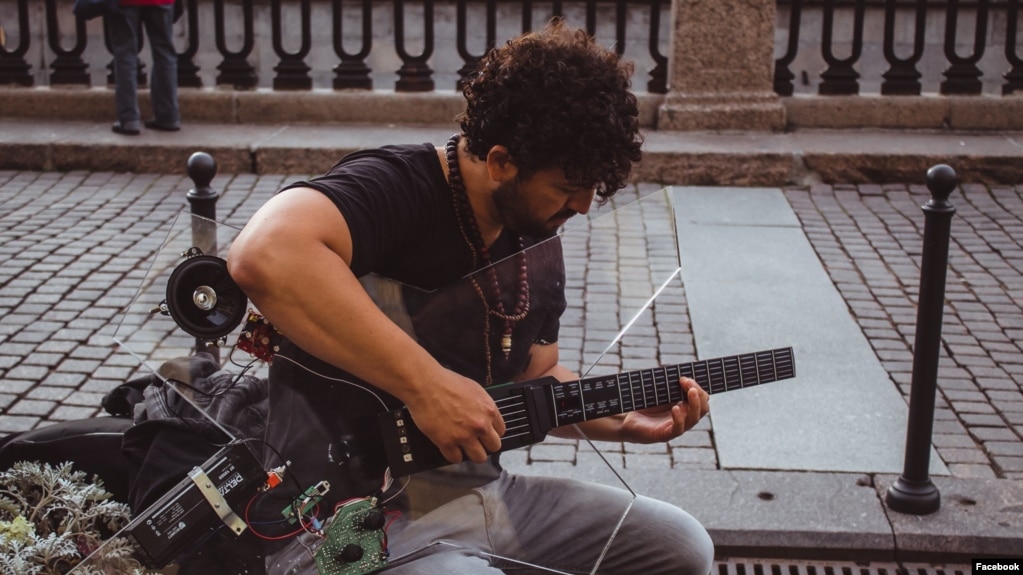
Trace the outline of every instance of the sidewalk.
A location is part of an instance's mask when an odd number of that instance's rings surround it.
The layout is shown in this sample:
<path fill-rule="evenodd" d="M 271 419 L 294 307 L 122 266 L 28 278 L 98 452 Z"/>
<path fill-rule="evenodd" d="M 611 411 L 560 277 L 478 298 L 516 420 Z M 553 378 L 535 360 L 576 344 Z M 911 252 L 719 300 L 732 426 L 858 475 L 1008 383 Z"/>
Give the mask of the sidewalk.
<path fill-rule="evenodd" d="M 815 286 L 827 308 L 800 330 L 772 325 L 778 318 L 750 317 L 748 326 L 779 333 L 780 341 L 804 336 L 815 348 L 797 355 L 797 381 L 829 382 L 800 367 L 815 361 L 835 366 L 834 377 L 854 380 L 877 367 L 867 390 L 848 399 L 826 394 L 798 395 L 778 390 L 748 399 L 750 390 L 720 398 L 708 420 L 668 446 L 599 446 L 615 458 L 634 490 L 681 504 L 709 527 L 723 559 L 734 557 L 913 563 L 965 563 L 973 556 L 1023 556 L 1023 186 L 964 184 L 950 199 L 955 204 L 931 472 L 942 496 L 942 510 L 925 518 L 891 512 L 883 503 L 885 489 L 898 477 L 904 436 L 875 436 L 858 447 L 831 449 L 819 458 L 801 447 L 795 459 L 758 458 L 769 444 L 830 435 L 827 440 L 871 432 L 871 416 L 891 408 L 901 413 L 910 382 L 923 217 L 919 206 L 929 199 L 921 173 L 919 184 L 812 184 L 801 186 L 744 182 L 744 188 L 686 188 L 707 214 L 730 215 L 747 203 L 771 200 L 768 209 L 783 219 L 767 234 L 807 246 L 795 283 L 766 285 L 759 261 L 705 286 L 712 268 L 685 277 L 671 317 L 673 344 L 666 352 L 657 334 L 650 345 L 636 345 L 622 363 L 644 360 L 652 351 L 691 359 L 712 357 L 728 338 L 712 330 L 742 314 L 721 306 L 727 287 L 737 283 L 764 290 L 763 309 L 780 309 L 787 290 Z M 0 171 L 0 429 L 3 434 L 96 415 L 101 395 L 136 372 L 138 363 L 110 340 L 123 306 L 129 302 L 171 219 L 187 205 L 185 194 L 194 184 L 184 175 L 184 160 L 202 140 L 221 166 L 211 186 L 221 194 L 217 219 L 240 226 L 282 183 L 324 170 L 346 144 L 293 137 L 305 160 L 272 173 L 248 169 L 218 151 L 258 149 L 263 133 L 197 128 L 163 138 L 151 133 L 129 141 L 95 125 L 35 126 L 29 139 L 8 120 L 0 121 L 0 148 L 6 156 L 13 140 L 30 141 L 20 152 L 26 158 L 45 149 L 49 165 Z M 590 477 L 601 471 L 584 444 L 550 441 L 508 458 L 510 464 Z M 113 145 L 121 158 L 173 158 L 181 168 L 166 174 L 118 173 L 102 160 Z M 394 130 L 358 133 L 367 144 L 386 138 L 405 141 L 443 141 L 450 129 Z M 765 241 L 764 225 L 740 219 L 716 223 L 743 234 L 735 249 Z M 683 245 L 683 270 L 703 257 L 710 265 L 726 246 L 717 241 L 713 246 Z M 867 422 L 831 418 L 823 428 L 806 428 L 814 413 L 837 409 Z M 860 144 L 870 158 L 905 140 L 875 136 L 874 145 Z M 851 341 L 869 353 L 865 361 L 849 366 L 841 355 Z M 738 429 L 761 419 L 758 409 L 778 422 L 744 438 Z M 623 192 L 619 203 L 656 191 L 660 184 L 644 183 Z M 87 151 L 98 171 L 34 171 L 57 165 L 88 165 Z M 763 154 L 790 157 L 757 137 L 745 139 Z M 566 358 L 583 363 L 586 351 L 582 327 L 577 350 L 566 349 Z M 712 223 L 702 219 L 679 222 L 682 233 Z M 818 312 L 802 298 L 788 315 Z M 931 162 L 934 142 L 916 142 Z M 913 171 L 920 157 L 892 169 Z M 791 255 L 783 242 L 778 264 Z M 651 150 L 668 144 L 650 137 Z M 733 155 L 733 168 L 750 159 Z M 78 145 L 61 147 L 75 133 Z M 742 444 L 753 435 L 760 445 Z M 993 157 L 1004 159 L 1005 145 Z"/>
<path fill-rule="evenodd" d="M 645 132 L 644 159 L 634 174 L 639 181 L 694 185 L 777 186 L 823 182 L 865 183 L 876 182 L 921 182 L 926 170 L 937 163 L 953 164 L 963 182 L 1013 185 L 1023 180 L 1023 133 L 869 130 L 805 130 L 783 133 L 727 133 L 652 131 Z M 455 125 L 301 123 L 229 124 L 186 124 L 179 133 L 145 132 L 133 138 L 111 133 L 109 123 L 0 117 L 0 170 L 88 170 L 126 172 L 180 173 L 191 153 L 202 150 L 216 157 L 221 173 L 292 174 L 320 173 L 346 152 L 394 141 L 442 142 L 456 129 Z"/>

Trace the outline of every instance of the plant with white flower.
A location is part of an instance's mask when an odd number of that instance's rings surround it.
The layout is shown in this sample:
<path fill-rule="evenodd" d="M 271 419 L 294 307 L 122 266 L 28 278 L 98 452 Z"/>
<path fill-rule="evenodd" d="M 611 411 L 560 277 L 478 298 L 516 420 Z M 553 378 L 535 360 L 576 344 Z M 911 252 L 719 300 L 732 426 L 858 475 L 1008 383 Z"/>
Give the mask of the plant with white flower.
<path fill-rule="evenodd" d="M 107 541 L 100 556 L 82 565 L 83 560 L 95 551 L 129 522 L 130 510 L 127 505 L 113 500 L 99 478 L 88 479 L 84 472 L 73 470 L 70 461 L 55 467 L 44 463 L 26 461 L 15 463 L 13 467 L 0 473 L 0 573 L 13 573 L 29 575 L 62 575 L 81 564 L 77 572 L 85 575 L 117 573 L 134 574 L 147 573 L 133 556 L 130 544 L 124 538 Z"/>

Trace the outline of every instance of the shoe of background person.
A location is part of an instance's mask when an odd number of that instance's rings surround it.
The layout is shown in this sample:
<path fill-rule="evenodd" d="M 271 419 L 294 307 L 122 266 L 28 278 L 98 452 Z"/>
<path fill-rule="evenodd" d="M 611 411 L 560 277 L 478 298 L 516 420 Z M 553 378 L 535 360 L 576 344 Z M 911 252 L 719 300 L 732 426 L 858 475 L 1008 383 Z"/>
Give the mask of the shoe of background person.
<path fill-rule="evenodd" d="M 113 132 L 124 135 L 139 135 L 141 131 L 138 127 L 124 126 L 118 121 L 114 122 L 111 128 Z"/>
<path fill-rule="evenodd" d="M 180 130 L 180 125 L 176 124 L 161 124 L 154 120 L 149 120 L 144 123 L 145 127 L 154 130 L 172 132 Z"/>

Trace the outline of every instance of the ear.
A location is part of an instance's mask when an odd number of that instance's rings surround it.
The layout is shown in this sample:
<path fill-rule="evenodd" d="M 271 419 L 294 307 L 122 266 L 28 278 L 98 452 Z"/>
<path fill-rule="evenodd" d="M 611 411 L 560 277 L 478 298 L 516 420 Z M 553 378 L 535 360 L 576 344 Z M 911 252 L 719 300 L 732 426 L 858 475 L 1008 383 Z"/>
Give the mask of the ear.
<path fill-rule="evenodd" d="M 514 180 L 517 175 L 518 170 L 512 159 L 512 157 L 506 147 L 498 145 L 491 148 L 488 153 L 486 159 L 487 170 L 491 180 L 500 183 Z"/>

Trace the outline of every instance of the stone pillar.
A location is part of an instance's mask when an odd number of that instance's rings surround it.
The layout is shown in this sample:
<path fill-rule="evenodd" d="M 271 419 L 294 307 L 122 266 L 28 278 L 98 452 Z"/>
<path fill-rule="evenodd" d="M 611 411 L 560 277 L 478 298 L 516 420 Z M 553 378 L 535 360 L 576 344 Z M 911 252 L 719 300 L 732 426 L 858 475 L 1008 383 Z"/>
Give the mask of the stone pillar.
<path fill-rule="evenodd" d="M 669 72 L 669 90 L 658 113 L 658 130 L 731 130 L 780 131 L 785 128 L 785 110 L 778 95 L 773 91 L 774 43 L 776 6 L 774 0 L 674 0 L 672 7 L 672 49 Z"/>

